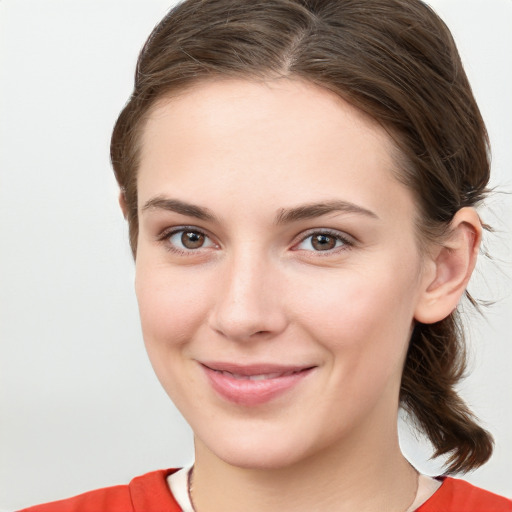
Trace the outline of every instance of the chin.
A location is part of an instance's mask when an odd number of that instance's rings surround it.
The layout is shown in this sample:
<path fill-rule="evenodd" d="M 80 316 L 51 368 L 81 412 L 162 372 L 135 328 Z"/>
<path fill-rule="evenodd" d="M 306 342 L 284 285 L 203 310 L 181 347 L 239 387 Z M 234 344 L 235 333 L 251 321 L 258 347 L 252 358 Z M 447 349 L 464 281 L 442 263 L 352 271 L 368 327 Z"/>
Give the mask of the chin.
<path fill-rule="evenodd" d="M 198 443 L 212 455 L 227 464 L 234 467 L 255 470 L 277 470 L 287 468 L 309 457 L 313 449 L 309 450 L 303 436 L 295 436 L 289 432 L 262 432 L 256 433 L 248 428 L 244 435 L 230 435 L 227 431 L 222 435 L 212 435 L 211 431 L 202 441 L 196 439 L 196 446 Z"/>
<path fill-rule="evenodd" d="M 250 470 L 277 470 L 286 468 L 291 466 L 298 462 L 301 458 L 297 453 L 292 454 L 288 453 L 277 452 L 270 447 L 269 448 L 250 450 L 234 450 L 228 453 L 219 453 L 218 456 L 224 463 L 238 468 Z"/>

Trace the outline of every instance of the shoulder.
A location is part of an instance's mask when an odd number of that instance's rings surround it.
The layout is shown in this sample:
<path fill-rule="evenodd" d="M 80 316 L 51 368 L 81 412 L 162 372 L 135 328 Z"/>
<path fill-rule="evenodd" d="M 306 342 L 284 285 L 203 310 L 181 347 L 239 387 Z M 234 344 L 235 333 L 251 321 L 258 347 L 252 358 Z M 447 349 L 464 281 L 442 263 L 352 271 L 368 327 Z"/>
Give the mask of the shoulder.
<path fill-rule="evenodd" d="M 417 510 L 417 512 L 512 512 L 512 501 L 506 498 L 477 487 L 463 480 L 444 476 L 442 484 L 436 493 L 421 506 Z"/>
<path fill-rule="evenodd" d="M 155 471 L 136 477 L 127 485 L 120 485 L 94 490 L 71 498 L 27 508 L 19 512 L 153 512 L 180 512 L 180 508 L 169 490 L 166 479 L 174 470 L 173 469 Z"/>

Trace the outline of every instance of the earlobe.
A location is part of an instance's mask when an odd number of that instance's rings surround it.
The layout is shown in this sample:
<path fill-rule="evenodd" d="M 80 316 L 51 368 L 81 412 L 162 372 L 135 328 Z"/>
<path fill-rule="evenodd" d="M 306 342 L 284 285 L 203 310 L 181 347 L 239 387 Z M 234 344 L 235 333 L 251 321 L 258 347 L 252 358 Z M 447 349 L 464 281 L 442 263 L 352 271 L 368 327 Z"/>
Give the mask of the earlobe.
<path fill-rule="evenodd" d="M 437 322 L 445 318 L 455 310 L 466 288 L 476 263 L 482 235 L 482 226 L 479 216 L 473 208 L 463 208 L 456 213 L 451 223 L 448 237 L 436 250 L 428 263 L 429 272 L 426 272 L 422 290 L 415 312 L 415 320 L 422 323 L 429 324 Z"/>
<path fill-rule="evenodd" d="M 123 190 L 121 190 L 119 194 L 118 201 L 124 217 L 126 221 L 127 217 L 127 212 L 128 212 L 126 200 L 125 195 Z"/>

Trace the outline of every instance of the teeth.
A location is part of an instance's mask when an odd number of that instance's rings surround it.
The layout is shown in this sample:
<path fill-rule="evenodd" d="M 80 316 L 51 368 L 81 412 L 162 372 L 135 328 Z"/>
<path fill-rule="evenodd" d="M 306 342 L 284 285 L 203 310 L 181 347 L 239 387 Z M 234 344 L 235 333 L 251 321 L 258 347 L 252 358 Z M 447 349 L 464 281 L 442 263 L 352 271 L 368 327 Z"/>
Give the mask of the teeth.
<path fill-rule="evenodd" d="M 262 380 L 276 378 L 284 375 L 285 374 L 277 373 L 273 373 L 269 374 L 255 375 L 249 376 L 249 380 Z"/>
<path fill-rule="evenodd" d="M 228 377 L 240 380 L 247 380 L 258 381 L 277 378 L 291 375 L 296 372 L 292 371 L 281 373 L 277 372 L 273 373 L 253 375 L 244 375 L 236 374 L 226 371 L 221 371 L 219 372 Z"/>

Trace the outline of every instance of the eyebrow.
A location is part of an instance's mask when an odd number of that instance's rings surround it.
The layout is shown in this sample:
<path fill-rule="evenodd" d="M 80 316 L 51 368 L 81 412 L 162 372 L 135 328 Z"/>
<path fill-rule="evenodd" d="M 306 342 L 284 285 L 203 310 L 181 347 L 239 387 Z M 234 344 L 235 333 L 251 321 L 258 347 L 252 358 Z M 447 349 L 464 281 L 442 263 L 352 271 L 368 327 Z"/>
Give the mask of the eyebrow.
<path fill-rule="evenodd" d="M 375 219 L 379 219 L 377 214 L 367 209 L 350 202 L 339 200 L 332 200 L 330 201 L 301 205 L 297 207 L 286 209 L 280 209 L 276 217 L 275 223 L 279 225 L 322 216 L 331 213 L 341 212 L 342 213 L 352 213 L 366 216 Z"/>
<path fill-rule="evenodd" d="M 175 212 L 187 216 L 196 218 L 205 221 L 215 221 L 216 217 L 209 209 L 175 199 L 158 196 L 147 201 L 142 208 L 142 212 L 153 209 L 160 209 Z"/>
<path fill-rule="evenodd" d="M 380 218 L 374 212 L 350 202 L 339 200 L 326 201 L 326 202 L 306 204 L 291 208 L 283 208 L 278 211 L 274 221 L 276 225 L 280 225 L 319 217 L 331 213 L 341 212 L 342 213 L 353 213 L 362 215 L 376 219 Z M 207 208 L 196 205 L 175 199 L 158 196 L 147 201 L 142 208 L 142 212 L 153 209 L 160 209 L 175 212 L 186 216 L 193 217 L 205 221 L 216 221 L 217 217 Z"/>

